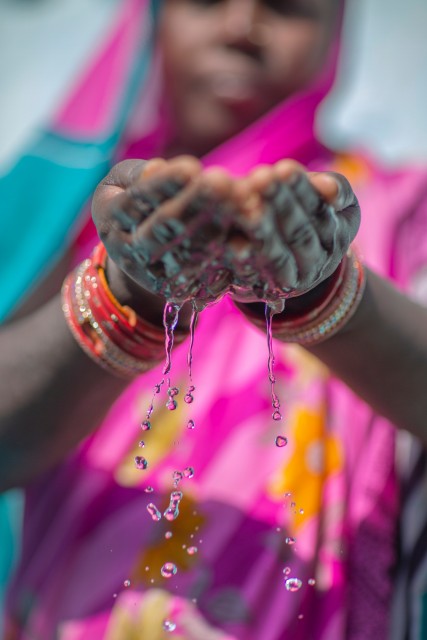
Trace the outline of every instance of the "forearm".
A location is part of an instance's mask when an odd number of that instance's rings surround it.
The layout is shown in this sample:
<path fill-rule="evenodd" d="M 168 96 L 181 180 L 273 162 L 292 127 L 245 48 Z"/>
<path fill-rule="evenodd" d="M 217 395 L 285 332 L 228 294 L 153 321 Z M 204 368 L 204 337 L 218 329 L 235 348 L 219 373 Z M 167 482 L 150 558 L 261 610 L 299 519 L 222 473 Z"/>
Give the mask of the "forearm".
<path fill-rule="evenodd" d="M 125 387 L 126 381 L 109 374 L 89 358 L 76 343 L 67 326 L 62 312 L 60 296 L 58 295 L 48 303 L 29 315 L 4 327 L 0 334 L 0 377 L 1 381 L 0 406 L 0 489 L 24 484 L 54 464 L 97 426 L 114 400 Z"/>
<path fill-rule="evenodd" d="M 366 290 L 359 307 L 347 325 L 334 336 L 309 350 L 331 368 L 333 372 L 377 411 L 392 421 L 396 426 L 406 429 L 416 435 L 427 445 L 427 310 L 401 294 L 390 284 L 368 270 Z"/>

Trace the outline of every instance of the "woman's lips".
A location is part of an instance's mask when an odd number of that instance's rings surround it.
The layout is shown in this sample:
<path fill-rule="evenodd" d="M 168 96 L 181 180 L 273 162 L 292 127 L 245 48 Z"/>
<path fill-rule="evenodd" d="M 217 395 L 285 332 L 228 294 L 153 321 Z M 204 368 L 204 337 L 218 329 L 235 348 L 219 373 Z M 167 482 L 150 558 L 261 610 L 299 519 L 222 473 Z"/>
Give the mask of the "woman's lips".
<path fill-rule="evenodd" d="M 259 88 L 256 83 L 250 80 L 246 77 L 238 74 L 223 73 L 212 76 L 209 78 L 207 83 L 211 91 L 215 97 L 221 100 L 233 102 L 237 102 L 258 101 L 259 97 Z"/>
<path fill-rule="evenodd" d="M 262 80 L 261 74 L 245 69 L 213 69 L 199 75 L 196 81 L 196 85 L 203 93 L 216 101 L 232 108 L 238 108 L 257 112 L 260 107 L 264 104 L 266 95 L 266 89 L 265 84 Z"/>

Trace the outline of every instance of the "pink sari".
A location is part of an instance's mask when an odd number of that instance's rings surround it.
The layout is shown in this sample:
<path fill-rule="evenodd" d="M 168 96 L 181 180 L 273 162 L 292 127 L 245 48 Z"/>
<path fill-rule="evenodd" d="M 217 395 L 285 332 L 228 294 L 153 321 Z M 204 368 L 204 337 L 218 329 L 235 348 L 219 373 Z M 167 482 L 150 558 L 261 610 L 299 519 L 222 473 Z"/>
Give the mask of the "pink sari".
<path fill-rule="evenodd" d="M 165 392 L 156 397 L 151 431 L 142 433 L 139 427 L 152 400 L 154 386 L 162 380 L 161 367 L 135 380 L 113 406 L 103 424 L 65 462 L 28 489 L 22 556 L 8 598 L 8 640 L 159 639 L 169 636 L 162 624 L 176 625 L 171 637 L 206 640 L 203 624 L 218 630 L 217 638 L 244 640 L 366 640 L 387 638 L 392 582 L 390 576 L 395 563 L 395 535 L 399 508 L 394 429 L 331 375 L 321 364 L 298 347 L 275 344 L 276 370 L 284 420 L 280 425 L 273 421 L 268 377 L 266 339 L 226 299 L 201 314 L 194 345 L 194 403 L 182 402 L 189 385 L 186 344 L 174 350 L 171 383 L 180 389 L 176 411 L 167 411 Z M 206 162 L 225 165 L 233 172 L 242 173 L 258 162 L 269 162 L 291 155 L 312 168 L 338 169 L 349 176 L 362 205 L 363 221 L 358 243 L 368 264 L 405 287 L 427 259 L 427 247 L 420 243 L 408 256 L 408 244 L 413 225 L 426 218 L 425 177 L 421 170 L 385 175 L 364 160 L 333 157 L 314 137 L 315 110 L 331 84 L 334 62 L 316 84 L 213 153 Z M 173 521 L 152 521 L 146 507 L 152 502 L 163 514 L 176 488 L 183 492 L 179 516 Z M 86 256 L 95 238 L 89 225 L 76 244 L 76 260 Z M 153 135 L 128 147 L 128 156 L 148 157 L 148 147 L 154 152 Z M 149 462 L 148 470 L 138 471 L 133 463 L 141 436 L 145 443 L 143 454 Z M 84 124 L 74 109 L 62 111 L 63 125 Z M 160 573 L 164 563 L 173 563 L 178 571 L 169 580 Z M 278 434 L 289 439 L 285 448 L 274 445 Z M 128 2 L 137 13 L 139 2 Z"/>

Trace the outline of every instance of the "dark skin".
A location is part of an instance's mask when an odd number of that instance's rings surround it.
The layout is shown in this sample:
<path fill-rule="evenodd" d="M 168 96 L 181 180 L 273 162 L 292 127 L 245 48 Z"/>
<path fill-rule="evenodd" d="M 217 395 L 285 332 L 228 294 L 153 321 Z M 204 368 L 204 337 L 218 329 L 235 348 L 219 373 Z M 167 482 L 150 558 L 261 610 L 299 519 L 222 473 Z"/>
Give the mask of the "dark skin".
<path fill-rule="evenodd" d="M 290 160 L 273 167 L 262 167 L 237 182 L 221 170 L 202 171 L 196 158 L 183 157 L 173 160 L 158 160 L 145 166 L 138 160 L 117 165 L 96 191 L 93 208 L 94 218 L 109 253 L 108 274 L 112 290 L 121 301 L 134 307 L 143 317 L 160 323 L 165 293 L 183 300 L 196 294 L 202 301 L 229 291 L 249 302 L 260 297 L 259 281 L 267 282 L 270 299 L 292 295 L 286 305 L 303 309 L 314 305 L 326 281 L 357 231 L 360 212 L 349 183 L 342 177 L 329 174 L 310 174 Z M 239 20 L 242 0 L 207 2 L 192 0 L 170 0 L 166 5 L 161 28 L 166 72 L 182 78 L 170 87 L 176 135 L 164 156 L 171 157 L 178 151 L 198 155 L 240 130 L 246 116 L 253 120 L 280 99 L 305 86 L 324 61 L 334 24 L 332 0 L 318 0 L 317 16 L 289 13 L 290 4 L 245 1 L 247 22 Z M 0 396 L 0 488 L 24 485 L 63 458 L 81 439 L 95 428 L 127 383 L 104 372 L 82 352 L 67 329 L 60 305 L 59 285 L 69 268 L 66 259 L 0 332 L 2 386 Z M 425 423 L 427 402 L 422 383 L 427 377 L 426 309 L 412 302 L 374 274 L 368 273 L 368 286 L 359 309 L 343 330 L 312 351 L 377 411 L 427 442 Z M 222 70 L 206 70 L 207 84 L 196 82 L 192 93 L 190 60 L 215 60 L 205 64 L 214 66 L 225 59 L 231 63 L 232 78 Z M 221 277 L 210 283 L 199 279 L 200 235 L 208 239 L 209 247 L 206 258 L 211 272 L 220 271 Z M 262 104 L 253 97 L 259 71 L 260 65 L 270 87 Z M 165 257 L 172 246 L 178 250 L 179 268 L 186 276 L 184 286 L 178 282 L 172 261 Z M 267 36 L 271 23 L 290 35 L 281 41 L 280 52 Z M 143 218 L 141 202 L 163 192 L 162 200 Z M 181 30 L 174 27 L 184 17 L 192 38 L 179 42 Z M 274 74 L 267 73 L 266 59 L 273 69 L 279 68 L 283 83 L 280 96 Z M 213 108 L 204 110 L 204 136 L 195 114 L 204 102 Z M 156 225 L 172 234 L 159 243 L 152 232 Z M 280 227 L 280 234 L 270 234 L 265 219 Z M 280 185 L 281 208 L 270 203 Z M 250 261 L 252 277 L 242 277 L 242 266 Z M 185 307 L 180 320 L 182 327 L 189 321 Z M 192 47 L 204 47 L 207 51 L 196 54 Z M 282 55 L 287 62 L 286 68 L 279 65 Z M 175 191 L 165 193 L 175 181 Z M 181 97 L 179 87 L 187 89 Z"/>

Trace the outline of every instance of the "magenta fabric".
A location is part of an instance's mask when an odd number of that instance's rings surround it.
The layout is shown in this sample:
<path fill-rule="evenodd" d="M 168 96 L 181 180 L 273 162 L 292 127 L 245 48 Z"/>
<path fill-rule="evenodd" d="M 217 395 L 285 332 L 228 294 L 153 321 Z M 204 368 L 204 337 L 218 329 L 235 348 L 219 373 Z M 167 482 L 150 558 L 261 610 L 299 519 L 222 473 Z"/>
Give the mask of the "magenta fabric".
<path fill-rule="evenodd" d="M 171 383 L 180 388 L 177 411 L 167 411 L 165 390 L 156 398 L 151 431 L 142 433 L 140 426 L 152 399 L 154 386 L 163 379 L 161 367 L 135 380 L 111 409 L 101 427 L 59 466 L 28 489 L 22 558 L 8 596 L 8 640 L 159 639 L 170 636 L 161 626 L 168 620 L 177 625 L 171 636 L 189 640 L 206 640 L 216 630 L 218 640 L 376 640 L 387 637 L 399 500 L 395 463 L 395 433 L 393 427 L 374 413 L 313 358 L 298 347 L 275 343 L 277 391 L 282 403 L 284 422 L 277 425 L 272 418 L 265 335 L 250 326 L 227 299 L 202 313 L 194 345 L 194 403 L 182 402 L 189 385 L 186 344 L 174 351 Z M 330 68 L 308 92 L 281 106 L 258 123 L 210 155 L 205 164 L 220 164 L 242 174 L 255 164 L 292 156 L 313 168 L 341 170 L 348 175 L 362 204 L 363 224 L 357 241 L 367 263 L 405 288 L 427 257 L 427 247 L 419 247 L 416 260 L 408 254 L 408 245 L 421 216 L 427 217 L 424 173 L 416 170 L 390 175 L 357 158 L 335 158 L 315 139 L 315 111 L 331 85 L 336 58 L 334 53 Z M 173 473 L 194 467 L 194 477 L 183 477 L 177 488 L 183 492 L 179 518 L 152 522 L 146 508 L 152 502 L 163 512 L 175 487 Z M 80 130 L 103 125 L 114 102 L 114 91 L 109 91 L 104 112 L 81 119 L 74 99 L 61 111 L 60 122 Z M 160 122 L 143 141 L 129 141 L 121 155 L 149 157 L 164 138 Z M 86 257 L 97 238 L 90 224 L 76 245 L 76 260 Z M 113 41 L 125 43 L 127 33 L 133 34 L 133 21 L 124 19 Z M 165 562 L 175 563 L 178 572 L 168 581 L 159 571 Z M 146 471 L 137 471 L 133 461 L 134 455 L 144 455 L 150 463 Z M 109 47 L 93 69 L 95 76 L 109 60 Z M 288 437 L 287 447 L 279 448 L 274 443 L 278 434 Z M 289 577 L 302 582 L 294 592 L 285 587 Z M 93 86 L 90 73 L 81 88 Z M 113 77 L 118 91 L 123 74 Z M 130 1 L 126 11 L 139 5 Z"/>

